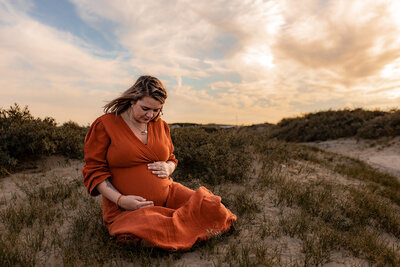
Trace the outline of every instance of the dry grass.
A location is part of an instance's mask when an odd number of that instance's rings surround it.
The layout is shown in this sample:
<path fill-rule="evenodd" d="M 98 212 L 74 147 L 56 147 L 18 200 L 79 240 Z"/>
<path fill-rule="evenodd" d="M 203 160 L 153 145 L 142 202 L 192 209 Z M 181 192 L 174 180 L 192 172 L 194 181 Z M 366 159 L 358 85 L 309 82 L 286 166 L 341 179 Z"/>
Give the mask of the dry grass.
<path fill-rule="evenodd" d="M 400 266 L 400 226 L 399 183 L 391 176 L 380 173 L 361 162 L 312 148 L 270 140 L 253 145 L 255 164 L 249 167 L 253 174 L 248 178 L 235 182 L 229 179 L 206 185 L 216 194 L 221 195 L 225 205 L 238 215 L 238 221 L 230 232 L 196 245 L 188 252 L 169 253 L 155 248 L 144 248 L 133 245 L 119 245 L 108 234 L 101 221 L 101 204 L 98 198 L 90 198 L 83 187 L 79 161 L 70 161 L 61 166 L 13 176 L 2 180 L 3 184 L 10 179 L 18 185 L 11 195 L 5 186 L 1 189 L 3 196 L 0 202 L 0 266 L 19 265 L 24 266 L 55 265 L 124 266 L 128 264 L 135 266 L 317 266 L 333 262 L 354 266 Z M 193 188 L 204 184 L 198 176 L 180 182 Z"/>

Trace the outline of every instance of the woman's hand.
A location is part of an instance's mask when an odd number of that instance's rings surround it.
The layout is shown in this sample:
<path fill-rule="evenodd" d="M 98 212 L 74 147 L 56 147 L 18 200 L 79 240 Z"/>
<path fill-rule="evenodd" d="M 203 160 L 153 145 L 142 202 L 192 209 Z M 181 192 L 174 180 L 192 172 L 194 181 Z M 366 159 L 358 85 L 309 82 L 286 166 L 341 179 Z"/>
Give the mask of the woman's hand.
<path fill-rule="evenodd" d="M 154 206 L 154 205 L 153 201 L 148 201 L 142 197 L 138 196 L 130 195 L 122 195 L 118 203 L 120 207 L 126 210 L 136 210 L 141 208 Z"/>
<path fill-rule="evenodd" d="M 98 184 L 96 188 L 99 192 L 108 199 L 112 201 L 118 205 L 120 207 L 126 210 L 134 210 L 146 207 L 154 206 L 154 205 L 153 201 L 148 201 L 144 198 L 139 196 L 131 195 L 122 195 L 112 184 L 109 179 L 108 179 Z"/>
<path fill-rule="evenodd" d="M 175 169 L 175 164 L 171 161 L 166 162 L 162 161 L 157 161 L 159 162 L 156 162 L 148 164 L 148 169 L 153 171 L 151 172 L 156 175 L 160 178 L 166 178 L 170 176 L 168 175 L 171 175 Z"/>

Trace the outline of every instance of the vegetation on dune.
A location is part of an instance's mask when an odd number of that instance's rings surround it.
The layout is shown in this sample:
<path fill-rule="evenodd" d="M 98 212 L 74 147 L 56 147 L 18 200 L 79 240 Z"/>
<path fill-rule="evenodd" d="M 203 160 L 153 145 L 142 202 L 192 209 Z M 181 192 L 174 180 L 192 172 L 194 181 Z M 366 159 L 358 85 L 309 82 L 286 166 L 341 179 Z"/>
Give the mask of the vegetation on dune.
<path fill-rule="evenodd" d="M 174 174 L 177 180 L 185 180 L 192 177 L 194 173 L 204 181 L 213 185 L 229 181 L 234 182 L 241 182 L 247 180 L 251 174 L 250 168 L 254 158 L 250 147 L 246 146 L 244 142 L 249 142 L 233 131 L 217 130 L 208 133 L 204 128 L 178 128 L 171 131 L 171 137 L 175 146 L 174 154 L 179 161 L 179 167 Z"/>
<path fill-rule="evenodd" d="M 27 107 L 23 108 L 16 104 L 7 110 L 0 108 L 0 177 L 16 170 L 18 164 L 31 159 L 36 159 L 42 156 L 56 154 L 63 155 L 70 158 L 83 158 L 83 146 L 84 140 L 88 127 L 83 127 L 73 122 L 67 122 L 60 126 L 58 126 L 53 118 L 47 117 L 43 119 L 33 117 L 30 113 Z"/>
<path fill-rule="evenodd" d="M 340 253 L 341 257 L 354 259 L 358 262 L 380 266 L 398 266 L 400 262 L 400 207 L 398 191 L 400 184 L 394 177 L 380 173 L 361 162 L 313 148 L 275 140 L 268 140 L 249 132 L 240 132 L 235 129 L 210 133 L 192 129 L 193 135 L 187 130 L 172 133 L 176 141 L 176 150 L 182 158 L 183 171 L 174 174 L 175 178 L 193 188 L 203 185 L 222 197 L 224 204 L 236 214 L 239 220 L 232 231 L 223 235 L 216 235 L 212 240 L 194 245 L 191 252 L 198 254 L 198 260 L 218 266 L 315 266 L 335 261 L 335 255 Z M 39 173 L 25 179 L 18 185 L 20 194 L 3 203 L 0 212 L 2 235 L 0 239 L 0 265 L 42 265 L 48 257 L 42 255 L 52 255 L 58 265 L 122 265 L 131 262 L 139 266 L 162 265 L 184 265 L 187 252 L 171 253 L 153 248 L 145 248 L 134 245 L 118 245 L 101 223 L 101 203 L 89 196 L 81 184 L 80 168 L 76 168 L 69 176 L 52 176 Z M 220 166 L 213 164 L 214 159 L 227 154 L 237 155 L 251 147 L 251 162 L 245 161 L 238 166 L 229 161 L 242 158 L 229 158 Z M 221 151 L 203 148 L 209 138 L 214 138 L 213 145 L 220 147 Z M 297 249 L 289 257 L 287 251 L 288 239 L 297 244 Z M 232 172 L 251 174 L 242 179 L 232 179 Z M 196 167 L 189 155 L 199 155 L 200 167 Z M 218 175 L 219 182 L 209 178 L 211 174 Z M 206 172 L 199 168 L 208 163 L 209 168 Z M 374 179 L 375 175 L 379 175 L 380 179 Z M 191 153 L 184 148 L 189 147 Z M 60 231 L 62 225 L 65 229 Z"/>
<path fill-rule="evenodd" d="M 387 112 L 378 110 L 371 111 L 358 108 L 353 110 L 347 109 L 333 111 L 335 110 L 322 111 L 314 113 L 310 113 L 300 117 L 283 119 L 278 123 L 272 127 L 268 137 L 274 137 L 284 141 L 299 142 L 324 141 L 330 139 L 336 139 L 344 137 L 353 137 L 371 139 L 387 136 L 396 136 L 400 135 L 400 110 L 396 109 Z"/>
<path fill-rule="evenodd" d="M 319 266 L 331 262 L 357 266 L 371 265 L 382 266 L 400 266 L 400 184 L 396 178 L 372 168 L 363 162 L 311 147 L 268 138 L 272 125 L 268 129 L 257 127 L 206 130 L 200 127 L 172 128 L 171 133 L 179 166 L 173 175 L 174 179 L 194 189 L 202 184 L 222 198 L 224 204 L 238 216 L 238 221 L 229 233 L 216 235 L 213 239 L 195 245 L 189 253 L 182 252 L 172 253 L 153 248 L 143 248 L 133 244 L 118 245 L 102 224 L 100 199 L 90 197 L 84 189 L 80 172 L 81 160 L 67 160 L 76 166 L 66 175 L 43 172 L 22 174 L 17 184 L 18 189 L 9 197 L 0 200 L 0 266 L 20 265 L 27 266 L 50 265 L 103 265 L 122 266 L 129 263 L 139 266 L 163 265 L 172 266 L 182 266 L 195 262 L 217 266 Z M 87 129 L 71 122 L 58 127 L 51 118 L 41 120 L 32 118 L 28 110 L 16 106 L 8 110 L 1 110 L 1 132 L 0 157 L 3 168 L 7 168 L 27 154 L 33 156 L 60 154 L 81 159 L 83 139 Z M 365 131 L 371 136 L 384 135 L 380 128 L 385 127 L 385 133 L 397 133 L 399 111 L 369 113 L 361 110 L 352 112 L 362 118 L 372 130 Z M 352 119 L 348 115 L 347 125 L 354 125 L 347 129 L 338 123 L 335 127 L 344 128 L 346 132 L 360 137 L 362 127 L 355 131 L 350 128 L 363 124 L 357 119 Z M 19 136 L 24 147 L 17 147 L 18 141 L 13 136 Z M 319 114 L 321 121 L 325 116 L 335 118 L 329 110 L 328 115 Z M 37 132 L 37 135 L 23 135 L 25 131 Z M 326 136 L 324 125 L 319 136 Z M 13 148 L 20 152 L 13 154 L 9 149 Z M 295 121 L 288 121 L 286 125 L 292 125 Z"/>
<path fill-rule="evenodd" d="M 33 159 L 46 155 L 59 154 L 70 158 L 83 159 L 83 140 L 89 127 L 83 127 L 71 121 L 58 126 L 55 120 L 49 117 L 42 119 L 33 117 L 27 107 L 21 108 L 17 103 L 7 109 L 0 108 L 0 177 L 11 173 L 16 170 L 18 165 L 28 159 Z M 344 137 L 352 137 L 374 139 L 385 136 L 400 136 L 400 110 L 394 109 L 388 112 L 376 110 L 370 111 L 358 108 L 353 110 L 346 109 L 335 111 L 331 110 L 307 114 L 301 117 L 283 119 L 277 124 L 264 124 L 241 127 L 241 131 L 261 134 L 266 138 L 276 138 L 280 140 L 295 142 L 304 142 L 333 139 Z M 186 138 L 199 138 L 193 146 L 200 147 L 198 158 L 191 156 L 191 147 L 178 145 L 179 149 L 175 152 L 180 155 L 181 162 L 189 169 L 183 168 L 180 173 L 186 177 L 190 168 L 196 168 L 202 170 L 203 174 L 211 179 L 216 179 L 214 183 L 218 182 L 221 175 L 229 177 L 236 176 L 231 179 L 241 179 L 247 175 L 237 174 L 233 171 L 212 173 L 204 162 L 208 160 L 207 156 L 211 156 L 215 165 L 223 164 L 224 158 L 228 157 L 230 162 L 239 162 L 236 164 L 246 164 L 246 157 L 238 155 L 232 155 L 216 147 L 214 143 L 222 141 L 232 146 L 240 146 L 239 139 L 232 135 L 227 134 L 229 129 L 224 127 L 222 133 L 219 125 L 201 125 L 190 123 L 177 123 L 172 125 L 174 130 L 172 136 L 175 143 L 184 144 Z M 251 153 L 243 150 L 242 153 Z"/>

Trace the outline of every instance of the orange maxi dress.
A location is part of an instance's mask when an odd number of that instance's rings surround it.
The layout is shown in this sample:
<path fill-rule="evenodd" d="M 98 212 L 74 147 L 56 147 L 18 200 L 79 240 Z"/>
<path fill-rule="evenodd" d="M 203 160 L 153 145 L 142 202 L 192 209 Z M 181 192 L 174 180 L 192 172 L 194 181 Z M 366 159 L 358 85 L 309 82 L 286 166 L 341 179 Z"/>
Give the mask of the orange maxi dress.
<path fill-rule="evenodd" d="M 194 191 L 174 181 L 170 178 L 160 178 L 147 169 L 147 164 L 157 161 L 173 161 L 176 165 L 177 161 L 173 153 L 173 146 L 168 125 L 161 119 L 148 123 L 148 141 L 145 145 L 132 131 L 119 114 L 105 114 L 93 122 L 85 138 L 85 164 L 82 170 L 84 179 L 84 184 L 91 195 L 95 196 L 100 195 L 95 186 L 109 178 L 114 187 L 124 195 L 137 195 L 154 202 L 154 206 L 131 211 L 124 210 L 103 196 L 102 198 L 103 220 L 111 235 L 118 237 L 131 237 L 137 240 L 142 239 L 158 247 L 168 250 L 186 250 L 190 248 L 198 241 L 205 240 L 216 234 L 228 231 L 236 217 L 221 202 L 220 197 L 214 195 L 203 186 Z"/>

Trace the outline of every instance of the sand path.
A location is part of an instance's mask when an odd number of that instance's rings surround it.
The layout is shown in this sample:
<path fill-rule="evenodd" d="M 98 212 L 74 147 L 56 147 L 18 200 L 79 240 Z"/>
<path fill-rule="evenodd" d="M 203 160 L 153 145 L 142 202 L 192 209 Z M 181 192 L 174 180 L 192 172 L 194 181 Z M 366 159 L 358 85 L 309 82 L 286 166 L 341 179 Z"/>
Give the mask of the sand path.
<path fill-rule="evenodd" d="M 383 138 L 376 140 L 363 140 L 365 139 L 358 140 L 354 138 L 345 138 L 334 140 L 316 142 L 304 143 L 305 144 L 315 146 L 328 151 L 337 153 L 362 160 L 366 162 L 370 165 L 384 172 L 391 174 L 400 180 L 400 137 L 393 138 Z"/>

